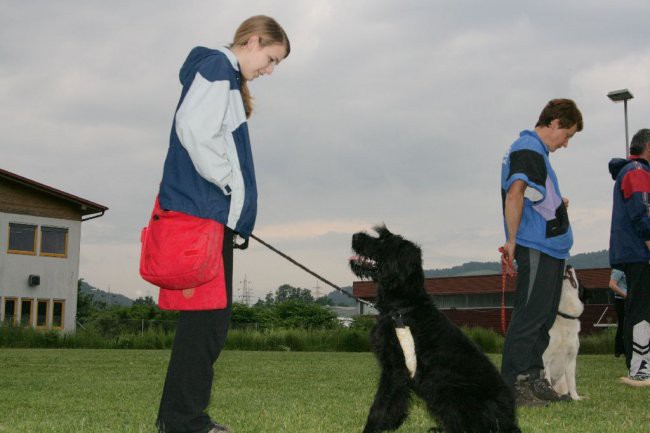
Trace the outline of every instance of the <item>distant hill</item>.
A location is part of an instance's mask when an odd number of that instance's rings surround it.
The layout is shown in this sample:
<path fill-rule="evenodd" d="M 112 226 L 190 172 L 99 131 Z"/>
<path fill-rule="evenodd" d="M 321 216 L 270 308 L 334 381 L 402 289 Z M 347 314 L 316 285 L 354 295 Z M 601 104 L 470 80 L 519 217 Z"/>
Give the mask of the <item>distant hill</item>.
<path fill-rule="evenodd" d="M 501 266 L 499 262 L 467 262 L 467 263 L 449 268 L 426 270 L 424 272 L 426 278 L 441 277 L 466 276 L 477 275 L 497 274 L 501 272 Z"/>
<path fill-rule="evenodd" d="M 331 292 L 326 297 L 331 300 L 335 305 L 344 306 L 354 306 L 356 301 L 352 298 L 347 296 L 336 290 Z M 351 285 L 346 287 L 341 287 L 344 291 L 351 294 L 352 293 L 352 289 Z"/>
<path fill-rule="evenodd" d="M 568 262 L 577 269 L 592 268 L 604 268 L 609 267 L 609 254 L 608 250 L 602 250 L 594 252 L 577 254 L 569 258 Z"/>
<path fill-rule="evenodd" d="M 425 270 L 425 277 L 429 278 L 436 277 L 446 277 L 461 276 L 482 275 L 497 274 L 501 272 L 501 267 L 500 262 L 468 262 L 461 265 L 448 268 Z M 600 268 L 609 267 L 609 258 L 607 249 L 599 251 L 577 254 L 569 258 L 568 263 L 577 269 L 592 268 Z"/>
<path fill-rule="evenodd" d="M 108 306 L 120 306 L 129 307 L 133 304 L 133 300 L 121 294 L 115 293 L 111 293 L 97 288 L 89 284 L 82 280 L 80 289 L 82 293 L 89 294 L 92 298 L 94 302 L 100 302 L 104 303 Z"/>

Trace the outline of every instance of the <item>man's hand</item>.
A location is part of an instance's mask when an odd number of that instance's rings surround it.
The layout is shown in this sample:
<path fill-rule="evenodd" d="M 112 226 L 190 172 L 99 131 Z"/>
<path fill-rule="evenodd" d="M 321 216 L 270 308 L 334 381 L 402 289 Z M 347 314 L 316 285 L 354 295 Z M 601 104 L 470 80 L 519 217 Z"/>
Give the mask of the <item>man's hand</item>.
<path fill-rule="evenodd" d="M 499 250 L 502 254 L 501 260 L 505 265 L 505 272 L 508 276 L 512 276 L 516 274 L 513 261 L 514 263 L 516 245 L 513 239 L 512 243 L 511 241 L 506 242 Z"/>

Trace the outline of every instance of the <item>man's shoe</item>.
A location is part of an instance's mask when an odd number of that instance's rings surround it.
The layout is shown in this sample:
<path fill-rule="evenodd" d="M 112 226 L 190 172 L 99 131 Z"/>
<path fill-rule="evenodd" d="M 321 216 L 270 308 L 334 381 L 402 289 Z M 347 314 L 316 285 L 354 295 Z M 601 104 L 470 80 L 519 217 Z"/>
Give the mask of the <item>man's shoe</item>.
<path fill-rule="evenodd" d="M 529 375 L 519 375 L 514 386 L 514 394 L 517 407 L 544 407 L 548 406 L 548 403 L 536 397 L 533 392 L 530 383 Z"/>
<path fill-rule="evenodd" d="M 210 431 L 209 429 L 207 433 L 231 433 L 231 430 L 227 427 L 219 424 L 213 421 L 210 426 Z"/>
<path fill-rule="evenodd" d="M 545 378 L 542 370 L 539 377 L 535 378 L 529 378 L 529 383 L 532 391 L 535 396 L 539 399 L 544 401 L 553 402 L 563 401 L 562 397 L 556 393 L 549 383 Z"/>

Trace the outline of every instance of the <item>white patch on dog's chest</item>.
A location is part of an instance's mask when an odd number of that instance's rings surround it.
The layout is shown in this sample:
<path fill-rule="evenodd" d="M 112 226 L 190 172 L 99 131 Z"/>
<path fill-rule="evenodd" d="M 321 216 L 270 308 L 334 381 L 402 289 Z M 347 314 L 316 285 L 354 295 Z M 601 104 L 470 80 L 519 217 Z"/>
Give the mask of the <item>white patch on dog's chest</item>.
<path fill-rule="evenodd" d="M 396 334 L 403 352 L 405 359 L 406 366 L 410 373 L 411 378 L 415 377 L 415 373 L 417 368 L 417 360 L 415 350 L 415 345 L 413 337 L 409 327 L 406 326 L 402 327 L 395 327 Z"/>

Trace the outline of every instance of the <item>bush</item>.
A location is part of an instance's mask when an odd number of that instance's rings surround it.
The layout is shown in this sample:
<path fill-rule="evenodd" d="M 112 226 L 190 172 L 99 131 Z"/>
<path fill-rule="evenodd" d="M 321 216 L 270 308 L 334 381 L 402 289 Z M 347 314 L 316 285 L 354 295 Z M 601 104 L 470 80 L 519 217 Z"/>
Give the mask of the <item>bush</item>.
<path fill-rule="evenodd" d="M 463 327 L 462 329 L 465 334 L 486 353 L 501 353 L 502 351 L 504 341 L 504 337 L 490 329 L 479 327 Z"/>
<path fill-rule="evenodd" d="M 229 332 L 224 349 L 233 350 L 282 351 L 311 351 L 338 352 L 362 352 L 371 350 L 367 332 L 342 328 L 330 330 L 278 329 L 268 330 L 234 329 Z"/>
<path fill-rule="evenodd" d="M 302 329 L 332 329 L 338 326 L 335 314 L 328 309 L 315 303 L 297 299 L 291 299 L 286 301 L 269 304 L 259 304 L 252 307 L 242 304 L 234 303 L 233 308 L 232 320 L 235 328 L 252 328 L 264 330 L 278 328 L 291 329 L 295 328 Z"/>
<path fill-rule="evenodd" d="M 353 321 L 350 327 L 353 329 L 366 330 L 370 331 L 377 321 L 376 316 L 372 315 L 360 315 L 355 317 L 354 317 Z"/>
<path fill-rule="evenodd" d="M 580 337 L 580 345 L 579 354 L 613 354 L 616 329 L 617 328 L 614 327 L 610 328 L 606 328 L 605 330 Z"/>
<path fill-rule="evenodd" d="M 371 350 L 368 330 L 359 325 L 351 328 L 337 327 L 326 329 L 279 328 L 263 329 L 246 328 L 230 330 L 224 348 L 231 350 L 263 351 L 346 352 L 366 352 Z M 171 349 L 174 338 L 174 332 L 153 326 L 133 332 L 129 330 L 120 332 L 102 333 L 95 327 L 79 329 L 74 333 L 38 330 L 28 327 L 0 325 L 0 347 L 15 348 L 56 348 L 119 349 Z M 613 354 L 615 328 L 610 328 L 581 338 L 580 354 Z M 463 328 L 463 332 L 486 353 L 501 353 L 503 347 L 504 337 L 494 331 L 483 328 Z M 365 318 L 363 323 L 370 323 Z M 115 328 L 122 328 L 116 324 Z"/>

